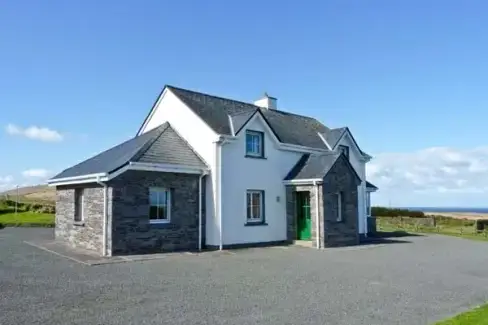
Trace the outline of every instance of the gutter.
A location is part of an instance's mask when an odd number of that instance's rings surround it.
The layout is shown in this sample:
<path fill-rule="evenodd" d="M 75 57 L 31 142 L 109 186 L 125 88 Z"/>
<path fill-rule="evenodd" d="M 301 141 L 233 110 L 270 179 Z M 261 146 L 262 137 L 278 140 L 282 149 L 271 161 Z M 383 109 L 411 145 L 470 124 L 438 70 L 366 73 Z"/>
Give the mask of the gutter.
<path fill-rule="evenodd" d="M 313 181 L 313 184 L 315 188 L 315 194 L 316 214 L 316 243 L 317 249 L 320 249 L 320 220 L 319 201 L 319 186 L 317 181 Z"/>
<path fill-rule="evenodd" d="M 108 205 L 108 188 L 107 184 L 100 181 L 100 176 L 98 176 L 96 182 L 97 183 L 103 187 L 104 194 L 103 199 L 103 217 L 102 232 L 103 230 L 102 237 L 102 256 L 107 256 L 107 233 L 108 215 L 107 211 Z"/>

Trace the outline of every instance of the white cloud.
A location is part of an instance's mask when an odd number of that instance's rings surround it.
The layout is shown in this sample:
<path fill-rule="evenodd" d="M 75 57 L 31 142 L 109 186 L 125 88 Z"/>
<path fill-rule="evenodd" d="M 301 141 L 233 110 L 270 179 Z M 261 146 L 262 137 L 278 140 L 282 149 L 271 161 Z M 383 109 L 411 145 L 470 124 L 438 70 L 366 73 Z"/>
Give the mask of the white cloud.
<path fill-rule="evenodd" d="M 0 189 L 4 189 L 5 188 L 10 187 L 12 186 L 13 178 L 11 175 L 6 175 L 8 176 L 0 176 Z"/>
<path fill-rule="evenodd" d="M 48 142 L 58 142 L 63 140 L 64 136 L 57 131 L 44 127 L 31 126 L 24 129 L 24 128 L 17 126 L 13 124 L 8 124 L 6 127 L 6 132 L 11 135 L 24 136 L 31 139 L 43 141 Z"/>
<path fill-rule="evenodd" d="M 45 169 L 30 169 L 22 172 L 23 177 L 40 178 L 47 178 L 50 174 L 51 172 Z"/>
<path fill-rule="evenodd" d="M 488 147 L 481 147 L 466 149 L 460 149 L 445 147 L 435 147 L 409 153 L 388 153 L 378 154 L 367 166 L 367 179 L 379 187 L 379 191 L 372 195 L 373 204 L 400 206 L 488 206 Z"/>

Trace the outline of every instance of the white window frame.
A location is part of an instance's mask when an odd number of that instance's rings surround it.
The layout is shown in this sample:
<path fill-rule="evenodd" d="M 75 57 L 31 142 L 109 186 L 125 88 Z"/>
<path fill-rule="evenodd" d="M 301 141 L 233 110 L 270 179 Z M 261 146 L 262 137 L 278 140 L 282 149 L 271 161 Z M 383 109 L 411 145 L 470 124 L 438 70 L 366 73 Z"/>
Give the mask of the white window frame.
<path fill-rule="evenodd" d="M 263 157 L 264 155 L 264 133 L 259 131 L 247 130 L 246 131 L 245 145 L 246 149 L 246 155 L 256 157 Z M 253 145 L 253 151 L 248 151 L 248 136 L 250 136 L 258 140 L 258 141 L 257 145 L 254 141 L 252 141 Z M 254 151 L 255 148 L 256 150 L 256 145 L 258 150 Z"/>
<path fill-rule="evenodd" d="M 75 191 L 75 210 L 74 221 L 77 222 L 82 222 L 85 220 L 84 211 L 84 198 L 85 194 L 84 192 L 84 188 L 76 188 Z M 79 216 L 79 220 L 77 220 L 78 218 L 77 217 Z"/>
<path fill-rule="evenodd" d="M 171 195 L 171 191 L 169 188 L 157 187 L 150 187 L 149 190 L 149 220 L 150 224 L 165 224 L 170 223 L 171 219 L 171 203 L 172 199 Z M 158 201 L 159 199 L 159 193 L 165 192 L 167 199 L 166 205 L 167 217 L 166 219 L 151 219 L 151 207 L 153 206 L 151 203 L 151 191 L 159 192 L 158 193 Z M 159 203 L 155 206 L 164 206 L 164 204 L 160 204 Z"/>
<path fill-rule="evenodd" d="M 337 222 L 341 222 L 343 221 L 342 210 L 342 192 L 338 192 L 336 193 L 337 203 L 337 216 L 336 220 Z"/>
<path fill-rule="evenodd" d="M 246 199 L 245 197 L 246 203 L 246 219 L 247 223 L 261 223 L 264 221 L 263 192 L 265 191 L 259 190 L 247 190 L 246 193 Z M 258 194 L 259 196 L 259 208 L 260 214 L 259 218 L 249 218 L 248 212 L 250 210 L 251 216 L 253 212 L 252 197 L 253 194 Z M 248 194 L 249 195 L 251 195 L 251 201 L 250 199 L 251 205 L 249 210 L 249 208 Z"/>

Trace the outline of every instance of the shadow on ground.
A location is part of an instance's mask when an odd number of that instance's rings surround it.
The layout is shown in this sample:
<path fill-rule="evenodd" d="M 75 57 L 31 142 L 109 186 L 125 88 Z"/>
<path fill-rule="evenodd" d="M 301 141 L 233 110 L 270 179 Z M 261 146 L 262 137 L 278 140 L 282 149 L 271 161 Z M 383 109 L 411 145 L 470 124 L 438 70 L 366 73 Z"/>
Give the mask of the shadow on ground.
<path fill-rule="evenodd" d="M 424 235 L 419 234 L 415 234 L 404 231 L 395 231 L 389 232 L 379 231 L 373 236 L 367 237 L 369 238 L 364 239 L 361 245 L 378 244 L 393 244 L 408 243 L 412 243 L 411 241 L 404 239 L 397 239 L 399 238 L 418 237 Z"/>

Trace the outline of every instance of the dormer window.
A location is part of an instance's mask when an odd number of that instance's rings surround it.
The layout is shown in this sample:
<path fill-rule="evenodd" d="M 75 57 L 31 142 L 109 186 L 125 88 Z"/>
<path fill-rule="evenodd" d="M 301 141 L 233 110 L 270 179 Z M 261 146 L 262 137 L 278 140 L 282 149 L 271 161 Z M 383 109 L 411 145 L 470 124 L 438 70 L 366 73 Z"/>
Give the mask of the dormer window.
<path fill-rule="evenodd" d="M 340 145 L 339 146 L 339 151 L 342 153 L 349 159 L 349 148 L 348 146 Z"/>
<path fill-rule="evenodd" d="M 248 130 L 246 132 L 246 156 L 252 157 L 263 158 L 264 156 L 264 134 L 263 132 Z"/>

